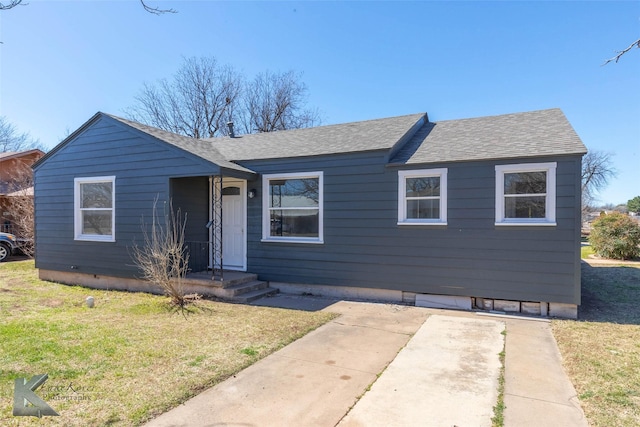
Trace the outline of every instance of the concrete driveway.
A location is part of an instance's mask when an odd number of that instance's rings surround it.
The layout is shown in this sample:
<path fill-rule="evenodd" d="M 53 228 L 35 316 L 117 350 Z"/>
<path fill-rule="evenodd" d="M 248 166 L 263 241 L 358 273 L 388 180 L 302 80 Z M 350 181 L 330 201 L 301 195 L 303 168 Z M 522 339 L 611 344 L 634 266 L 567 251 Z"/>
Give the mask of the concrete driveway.
<path fill-rule="evenodd" d="M 337 301 L 317 298 L 281 295 L 261 300 L 256 304 L 308 310 L 321 309 L 341 314 L 336 319 L 176 408 L 149 422 L 148 426 L 324 426 L 490 426 L 497 397 L 501 367 L 499 353 L 505 350 L 505 426 L 587 426 L 574 390 L 561 365 L 559 353 L 547 321 L 542 319 L 528 320 L 511 316 L 494 317 L 468 312 L 428 309 L 389 304 Z"/>

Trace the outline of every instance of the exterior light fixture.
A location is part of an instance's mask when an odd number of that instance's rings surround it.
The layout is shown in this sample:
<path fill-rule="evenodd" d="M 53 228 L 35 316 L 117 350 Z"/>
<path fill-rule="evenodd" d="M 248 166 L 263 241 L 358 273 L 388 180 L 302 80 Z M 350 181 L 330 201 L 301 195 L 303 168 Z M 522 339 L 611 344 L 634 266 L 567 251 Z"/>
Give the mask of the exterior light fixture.
<path fill-rule="evenodd" d="M 250 199 L 254 198 L 257 194 L 257 190 L 255 189 L 251 189 L 248 193 L 248 198 Z"/>

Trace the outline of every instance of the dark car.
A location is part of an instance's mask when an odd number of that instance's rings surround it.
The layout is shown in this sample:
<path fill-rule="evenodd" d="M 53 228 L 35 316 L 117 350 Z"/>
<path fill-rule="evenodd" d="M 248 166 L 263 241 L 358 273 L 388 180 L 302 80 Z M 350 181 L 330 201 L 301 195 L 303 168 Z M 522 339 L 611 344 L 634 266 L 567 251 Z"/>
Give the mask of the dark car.
<path fill-rule="evenodd" d="M 17 238 L 12 234 L 0 232 L 0 262 L 2 262 L 9 258 L 15 251 L 17 247 Z"/>

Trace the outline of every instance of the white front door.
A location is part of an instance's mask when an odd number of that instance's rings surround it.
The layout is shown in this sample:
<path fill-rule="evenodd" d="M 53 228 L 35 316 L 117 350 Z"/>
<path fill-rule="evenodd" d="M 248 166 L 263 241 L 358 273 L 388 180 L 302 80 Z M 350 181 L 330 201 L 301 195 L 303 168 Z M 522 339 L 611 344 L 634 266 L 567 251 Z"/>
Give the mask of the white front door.
<path fill-rule="evenodd" d="M 227 181 L 223 181 L 222 202 L 222 237 L 223 265 L 224 269 L 239 270 L 246 270 L 246 183 L 243 181 Z"/>

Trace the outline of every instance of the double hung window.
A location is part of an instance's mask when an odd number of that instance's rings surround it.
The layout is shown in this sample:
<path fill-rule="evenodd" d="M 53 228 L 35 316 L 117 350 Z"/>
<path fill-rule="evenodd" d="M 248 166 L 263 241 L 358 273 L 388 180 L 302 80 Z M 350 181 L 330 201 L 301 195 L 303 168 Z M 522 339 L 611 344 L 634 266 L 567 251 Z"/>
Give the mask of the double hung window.
<path fill-rule="evenodd" d="M 447 168 L 440 169 L 414 170 L 398 171 L 399 184 L 398 193 L 398 225 L 419 224 L 430 224 L 443 225 L 447 223 Z"/>
<path fill-rule="evenodd" d="M 496 174 L 496 225 L 555 225 L 556 217 L 556 163 L 548 163 L 523 164 L 509 165 L 499 165 L 495 166 Z"/>
<path fill-rule="evenodd" d="M 106 177 L 98 177 L 74 178 L 74 228 L 76 240 L 101 241 L 106 241 L 111 242 L 115 241 L 115 176 L 110 176 Z"/>
<path fill-rule="evenodd" d="M 306 243 L 323 243 L 323 172 L 312 172 L 310 173 L 268 174 L 263 176 L 263 241 L 284 241 Z"/>

